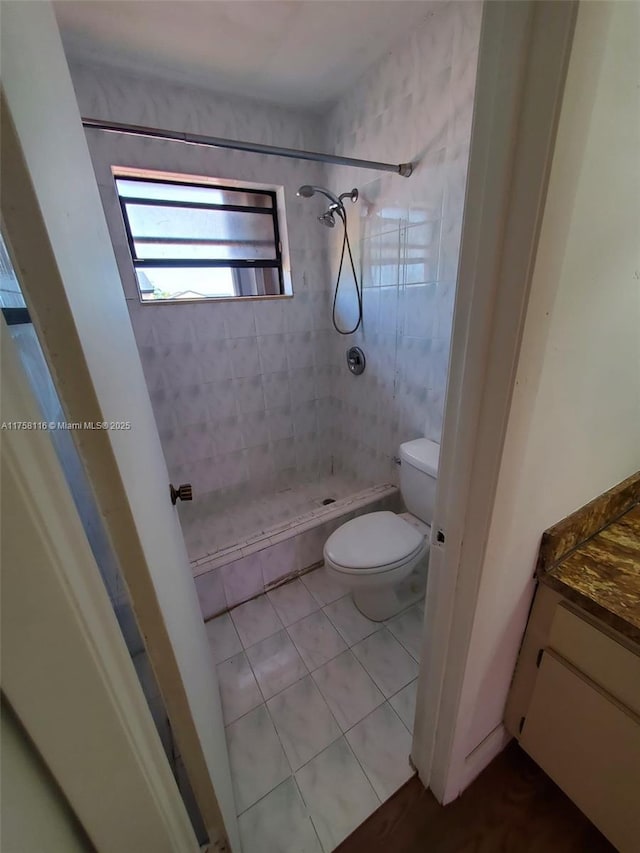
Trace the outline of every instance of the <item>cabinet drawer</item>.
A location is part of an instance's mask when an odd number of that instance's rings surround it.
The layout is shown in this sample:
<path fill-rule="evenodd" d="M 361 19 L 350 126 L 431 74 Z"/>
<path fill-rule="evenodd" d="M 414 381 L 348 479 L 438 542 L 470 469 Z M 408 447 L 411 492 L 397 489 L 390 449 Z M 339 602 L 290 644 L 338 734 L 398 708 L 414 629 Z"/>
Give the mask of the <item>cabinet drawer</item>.
<path fill-rule="evenodd" d="M 636 853 L 640 836 L 640 719 L 582 676 L 568 664 L 552 652 L 546 652 L 542 659 L 519 743 L 585 814 L 622 853 Z"/>
<path fill-rule="evenodd" d="M 640 656 L 610 637 L 585 619 L 577 615 L 563 603 L 556 608 L 551 627 L 548 646 L 582 673 L 631 710 L 640 716 Z"/>

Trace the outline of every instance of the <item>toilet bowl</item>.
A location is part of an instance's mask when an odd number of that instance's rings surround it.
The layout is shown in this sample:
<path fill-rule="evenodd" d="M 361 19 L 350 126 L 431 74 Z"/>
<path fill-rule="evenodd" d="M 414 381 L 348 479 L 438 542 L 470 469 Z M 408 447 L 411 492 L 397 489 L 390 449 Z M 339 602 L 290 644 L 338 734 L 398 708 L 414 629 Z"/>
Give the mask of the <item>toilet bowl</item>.
<path fill-rule="evenodd" d="M 409 512 L 400 514 L 387 511 L 368 513 L 355 518 L 340 526 L 327 540 L 324 547 L 324 559 L 327 572 L 350 589 L 355 604 L 364 615 L 375 621 L 382 621 L 390 618 L 412 603 L 411 596 L 416 600 L 424 594 L 424 585 L 417 576 L 413 583 L 406 583 L 422 567 L 425 583 L 430 539 L 430 522 L 432 517 L 439 450 L 439 445 L 425 438 L 401 444 L 400 451 L 401 464 L 400 485 L 402 495 Z"/>

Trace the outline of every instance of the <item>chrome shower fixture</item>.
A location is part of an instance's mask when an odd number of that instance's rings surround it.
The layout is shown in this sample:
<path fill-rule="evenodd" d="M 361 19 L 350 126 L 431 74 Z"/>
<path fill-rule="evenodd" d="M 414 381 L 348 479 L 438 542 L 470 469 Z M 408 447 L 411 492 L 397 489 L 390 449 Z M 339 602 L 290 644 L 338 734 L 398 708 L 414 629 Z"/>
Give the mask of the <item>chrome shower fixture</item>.
<path fill-rule="evenodd" d="M 302 185 L 297 192 L 298 196 L 304 198 L 310 198 L 317 193 L 324 195 L 331 203 L 329 210 L 344 210 L 343 199 L 348 198 L 354 203 L 358 200 L 359 194 L 358 189 L 354 188 L 350 191 L 337 196 L 329 190 L 320 186 L 308 185 Z"/>
<path fill-rule="evenodd" d="M 353 204 L 354 203 L 357 202 L 359 197 L 359 192 L 357 188 L 353 188 L 351 191 L 340 194 L 339 199 L 341 201 L 345 198 L 349 198 Z"/>
<path fill-rule="evenodd" d="M 333 228 L 335 227 L 335 217 L 333 211 L 330 209 L 324 213 L 317 217 L 319 222 L 328 227 Z"/>
<path fill-rule="evenodd" d="M 355 333 L 361 325 L 363 317 L 362 292 L 362 282 L 358 280 L 347 228 L 347 213 L 343 200 L 349 198 L 353 204 L 358 201 L 360 191 L 356 188 L 337 196 L 326 188 L 313 185 L 302 185 L 297 192 L 298 197 L 310 198 L 317 193 L 325 196 L 330 202 L 329 208 L 318 217 L 318 221 L 330 228 L 334 228 L 336 224 L 335 214 L 337 214 L 341 221 L 343 228 L 343 237 L 339 265 L 333 299 L 332 314 L 332 322 L 335 329 L 340 335 L 349 335 Z M 341 279 L 341 275 L 345 254 L 345 250 L 347 250 L 355 287 L 358 316 L 355 325 L 349 329 L 341 329 L 337 323 L 336 314 L 336 306 Z"/>
<path fill-rule="evenodd" d="M 329 190 L 318 186 L 308 185 L 303 185 L 298 189 L 297 194 L 299 197 L 310 198 L 317 193 L 321 193 L 337 206 L 341 205 L 340 199 Z"/>
<path fill-rule="evenodd" d="M 346 215 L 343 199 L 348 198 L 354 203 L 358 200 L 359 194 L 358 189 L 354 188 L 350 191 L 337 196 L 329 190 L 322 187 L 311 185 L 302 185 L 297 192 L 298 196 L 304 198 L 310 198 L 317 193 L 324 195 L 331 203 L 327 211 L 318 217 L 318 221 L 328 227 L 335 228 L 335 218 L 334 214 L 337 213 L 343 221 Z"/>

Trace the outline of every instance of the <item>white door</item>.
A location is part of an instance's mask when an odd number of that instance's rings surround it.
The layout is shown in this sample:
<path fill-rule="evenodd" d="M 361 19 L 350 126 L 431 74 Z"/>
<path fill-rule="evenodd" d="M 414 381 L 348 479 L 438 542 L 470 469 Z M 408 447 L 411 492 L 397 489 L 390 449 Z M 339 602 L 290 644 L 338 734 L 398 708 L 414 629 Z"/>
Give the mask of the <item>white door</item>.
<path fill-rule="evenodd" d="M 37 334 L 45 351 L 68 421 L 115 425 L 130 423 L 131 429 L 81 429 L 75 438 L 124 576 L 194 792 L 211 840 L 229 841 L 233 850 L 240 847 L 218 687 L 176 510 L 170 505 L 168 475 L 107 229 L 71 81 L 53 12 L 50 3 L 6 3 L 2 18 L 2 204 L 4 231 Z"/>
<path fill-rule="evenodd" d="M 1 373 L 1 504 L 2 611 L 1 615 L 2 759 L 3 791 L 0 848 L 7 853 L 45 849 L 57 853 L 78 849 L 95 849 L 105 853 L 136 853 L 144 850 L 195 853 L 199 846 L 161 743 L 48 431 L 15 428 L 19 424 L 39 424 L 41 416 L 4 320 L 0 317 Z M 44 846 L 38 846 L 43 831 L 48 835 Z"/>

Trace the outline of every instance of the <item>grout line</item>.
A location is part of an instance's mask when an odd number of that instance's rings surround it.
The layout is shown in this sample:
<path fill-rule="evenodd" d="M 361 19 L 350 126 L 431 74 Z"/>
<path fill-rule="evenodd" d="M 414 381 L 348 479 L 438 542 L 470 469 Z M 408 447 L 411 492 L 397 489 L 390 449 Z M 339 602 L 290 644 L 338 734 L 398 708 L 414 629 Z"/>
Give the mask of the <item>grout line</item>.
<path fill-rule="evenodd" d="M 331 851 L 326 850 L 325 846 L 321 842 L 319 834 L 312 816 L 310 814 L 309 819 L 311 823 L 315 834 L 317 838 L 319 843 L 320 849 L 323 853 L 331 853 Z"/>
<path fill-rule="evenodd" d="M 297 678 L 290 684 L 286 687 L 274 694 L 268 699 L 264 698 L 264 693 L 260 685 L 254 669 L 252 664 L 248 656 L 246 654 L 249 665 L 264 701 L 264 705 L 271 699 L 283 692 L 291 686 L 311 674 L 304 660 L 300 654 L 288 632 L 285 626 L 283 629 L 286 633 L 289 640 L 293 646 L 295 650 L 307 671 L 304 675 Z M 272 634 L 270 637 L 274 636 L 276 634 Z M 266 637 L 265 640 L 270 638 Z M 262 640 L 257 642 L 263 642 Z M 245 655 L 247 650 L 245 649 Z M 257 643 L 252 645 L 257 645 Z M 247 648 L 252 648 L 251 646 Z"/>
<path fill-rule="evenodd" d="M 348 748 L 356 761 L 362 772 L 364 776 L 371 788 L 377 800 L 379 805 L 381 805 L 383 801 L 379 797 L 375 788 L 365 769 L 361 763 L 346 736 L 346 731 L 343 735 Z M 381 704 L 374 709 L 374 711 L 383 706 Z M 358 721 L 362 723 L 362 720 Z M 347 730 L 351 732 L 351 729 Z M 367 718 L 365 717 L 363 720 Z M 357 723 L 354 725 L 358 725 Z"/>
<path fill-rule="evenodd" d="M 342 596 L 334 602 L 324 606 L 322 609 L 329 620 L 347 645 L 350 650 L 356 645 L 384 628 L 386 625 L 382 622 L 378 623 L 371 620 L 367 620 L 378 626 L 368 634 L 351 643 L 343 633 L 338 625 L 334 622 L 329 614 L 325 612 L 325 608 L 327 608 L 339 601 L 350 596 L 349 591 L 347 594 Z M 366 619 L 363 614 L 360 614 Z"/>
<path fill-rule="evenodd" d="M 307 817 L 310 823 L 314 833 L 317 839 L 320 850 L 324 852 L 324 849 L 319 836 L 311 815 L 309 805 L 304 797 L 296 778 L 295 773 L 293 775 L 294 784 L 297 790 L 301 800 L 304 806 Z"/>
<path fill-rule="evenodd" d="M 396 636 L 394 632 L 387 626 L 385 626 L 396 640 L 415 662 L 420 666 L 420 659 L 415 656 L 405 644 L 400 637 Z"/>
<path fill-rule="evenodd" d="M 311 675 L 319 669 L 324 666 L 332 660 L 333 660 L 341 654 L 348 650 L 348 648 L 338 651 L 336 654 L 329 658 L 321 664 L 317 666 L 312 669 L 310 669 L 307 663 L 303 660 L 309 671 Z M 302 655 L 296 644 L 295 640 L 293 636 L 289 635 L 289 636 L 297 651 L 302 659 Z M 318 612 L 317 610 L 313 612 Z M 312 613 L 308 615 L 313 615 Z M 306 616 L 302 618 L 307 618 Z M 298 624 L 297 622 L 293 624 Z M 292 625 L 288 627 L 293 627 Z M 314 681 L 315 684 L 315 678 Z M 303 620 L 298 620 L 301 621 Z M 288 628 L 287 631 L 288 633 Z"/>
<path fill-rule="evenodd" d="M 253 708 L 243 713 L 243 714 L 232 721 L 224 725 L 225 730 L 230 728 L 243 719 L 264 705 L 266 706 L 266 702 L 264 700 Z M 262 696 L 259 685 L 257 685 L 260 692 Z"/>
<path fill-rule="evenodd" d="M 266 793 L 260 796 L 260 798 L 253 803 L 242 811 L 237 813 L 238 818 L 243 815 L 252 808 L 257 805 L 274 791 L 281 785 L 285 784 L 288 780 L 294 778 L 293 773 L 284 779 L 272 788 Z"/>
<path fill-rule="evenodd" d="M 296 770 L 292 768 L 292 774 L 295 781 L 295 774 L 312 761 L 326 749 L 338 740 L 344 735 L 325 698 L 317 684 L 316 684 L 314 679 L 313 683 L 325 704 L 340 733 L 337 737 L 324 747 Z M 288 761 L 289 760 L 277 726 L 270 710 L 267 704 L 267 712 L 268 712 L 284 753 Z M 288 687 L 290 687 L 302 680 L 301 678 Z M 310 673 L 308 673 L 303 678 L 310 677 Z M 291 768 L 291 764 L 289 761 L 289 765 Z M 280 691 L 281 693 L 285 691 Z"/>
<path fill-rule="evenodd" d="M 396 696 L 403 690 L 413 683 L 414 680 L 417 680 L 417 678 L 411 681 L 398 691 L 386 700 L 395 714 L 398 718 L 411 737 L 413 742 L 413 731 L 409 729 L 404 721 L 396 710 L 391 704 L 390 700 Z"/>
<path fill-rule="evenodd" d="M 366 781 L 369 785 L 377 801 L 378 805 L 374 811 L 376 811 L 379 806 L 383 804 L 375 789 L 373 785 L 357 756 L 354 752 L 346 737 L 346 733 L 344 731 L 340 737 L 344 740 L 347 748 L 355 760 L 357 764 L 360 768 Z M 357 829 L 366 820 L 374 813 L 372 811 L 366 818 L 355 827 L 351 831 L 347 836 Z M 330 744 L 324 749 L 313 758 L 316 758 L 323 753 L 325 750 L 329 748 L 341 738 L 338 738 Z M 308 761 L 303 767 L 310 763 Z M 312 825 L 313 823 L 313 818 L 311 817 Z M 321 845 L 322 849 L 324 850 L 322 843 Z M 312 762 L 315 759 L 310 759 Z M 300 770 L 304 768 L 301 767 Z M 314 828 L 315 830 L 315 823 Z"/>
<path fill-rule="evenodd" d="M 289 776 L 279 782 L 257 800 L 241 812 L 238 813 L 239 816 L 258 803 L 291 777 L 306 808 L 307 818 L 310 820 L 316 835 L 320 841 L 313 819 L 309 811 L 309 807 L 297 782 L 296 773 L 316 758 L 335 743 L 343 736 L 348 749 L 355 759 L 370 787 L 373 792 L 378 804 L 387 801 L 380 798 L 375 788 L 364 767 L 358 758 L 350 744 L 346 736 L 351 730 L 385 704 L 389 704 L 394 716 L 398 718 L 409 735 L 413 736 L 406 726 L 389 701 L 390 697 L 384 697 L 383 702 L 378 705 L 360 720 L 352 726 L 347 731 L 342 731 L 342 728 L 336 719 L 324 695 L 313 678 L 313 681 L 315 686 L 328 709 L 331 716 L 335 722 L 340 733 L 338 737 L 333 740 L 295 771 L 292 767 L 277 726 L 268 705 L 268 701 L 293 686 L 304 678 L 311 676 L 316 670 L 311 670 L 305 662 L 288 630 L 289 626 L 284 626 L 266 637 L 247 647 L 243 647 L 242 654 L 244 654 L 257 686 L 260 695 L 263 699 L 263 702 L 248 711 L 226 726 L 225 729 L 242 719 L 246 715 L 255 711 L 263 705 L 274 729 L 277 739 L 291 772 Z M 288 639 L 294 647 L 307 672 L 295 680 L 280 691 L 272 696 L 267 700 L 261 687 L 252 664 L 246 652 L 253 646 L 258 644 L 280 632 L 281 630 L 285 631 Z M 376 681 L 363 663 L 354 655 L 355 659 L 359 662 L 363 669 L 376 685 L 380 689 Z M 393 697 L 402 690 L 409 686 L 415 679 L 413 679 L 393 694 Z M 347 647 L 349 651 L 358 643 L 355 643 Z M 305 614 L 299 621 L 313 614 Z M 334 624 L 334 627 L 338 632 L 342 636 L 338 628 Z M 235 623 L 231 620 L 236 632 Z M 330 661 L 327 661 L 320 666 L 323 666 Z M 325 614 L 326 618 L 330 617 Z M 347 642 L 344 637 L 343 641 Z M 319 612 L 317 610 L 312 612 Z M 330 623 L 333 624 L 329 618 Z M 298 623 L 291 623 L 293 625 Z M 316 667 L 318 670 L 320 667 Z"/>

